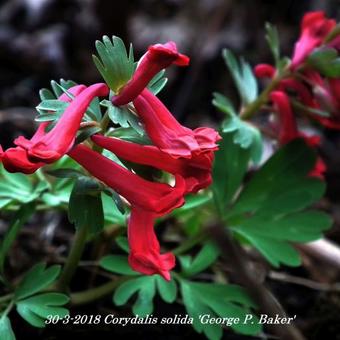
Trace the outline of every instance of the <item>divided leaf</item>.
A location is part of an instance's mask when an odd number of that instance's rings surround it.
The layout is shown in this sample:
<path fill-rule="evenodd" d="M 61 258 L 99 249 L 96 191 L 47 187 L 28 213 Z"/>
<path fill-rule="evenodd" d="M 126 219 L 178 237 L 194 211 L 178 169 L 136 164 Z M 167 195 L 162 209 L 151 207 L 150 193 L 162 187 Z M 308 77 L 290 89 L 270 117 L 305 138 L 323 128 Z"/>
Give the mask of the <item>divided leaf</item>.
<path fill-rule="evenodd" d="M 303 140 L 295 140 L 282 148 L 268 160 L 243 189 L 234 205 L 225 215 L 225 219 L 234 232 L 250 242 L 262 253 L 273 266 L 278 266 L 282 263 L 287 265 L 296 266 L 300 264 L 300 258 L 298 253 L 292 245 L 291 242 L 308 242 L 322 237 L 322 232 L 330 227 L 331 221 L 327 214 L 311 209 L 305 210 L 322 197 L 325 187 L 324 182 L 308 175 L 315 165 L 316 158 L 312 149 L 306 145 Z"/>
<path fill-rule="evenodd" d="M 138 294 L 137 298 L 132 307 L 133 313 L 141 317 L 152 314 L 154 306 L 153 305 L 153 299 L 157 289 L 161 297 L 165 302 L 172 303 L 176 299 L 177 293 L 177 287 L 175 282 L 173 279 L 168 282 L 166 281 L 158 275 L 154 275 L 152 276 L 140 276 L 134 279 L 129 280 L 120 285 L 116 290 L 113 297 L 114 303 L 118 306 L 126 304 L 129 299 L 136 293 Z"/>
<path fill-rule="evenodd" d="M 225 48 L 222 53 L 223 57 L 228 68 L 234 80 L 236 86 L 240 95 L 242 102 L 245 105 L 250 103 L 255 100 L 258 94 L 258 87 L 257 82 L 252 70 L 251 66 L 242 58 L 238 61 L 231 51 Z"/>
<path fill-rule="evenodd" d="M 144 135 L 144 130 L 140 121 L 136 115 L 126 106 L 120 107 L 114 106 L 111 101 L 107 100 L 102 100 L 101 105 L 107 108 L 108 115 L 110 119 L 114 124 L 118 124 L 119 125 L 123 128 L 130 128 L 130 127 L 140 135 Z"/>
<path fill-rule="evenodd" d="M 76 83 L 70 80 L 66 81 L 61 78 L 60 84 L 52 79 L 51 84 L 52 91 L 45 89 L 40 89 L 40 94 L 41 102 L 36 108 L 39 114 L 35 119 L 35 120 L 39 122 L 54 121 L 59 119 L 69 105 L 69 103 L 58 100 L 61 95 L 66 94 L 70 99 L 74 99 L 74 95 L 71 94 L 68 90 L 72 87 L 77 85 Z M 100 121 L 102 117 L 100 106 L 99 98 L 97 97 L 92 100 L 92 101 L 86 111 L 84 118 L 85 121 Z"/>
<path fill-rule="evenodd" d="M 233 132 L 233 139 L 234 143 L 240 145 L 244 149 L 249 149 L 251 153 L 251 157 L 254 163 L 258 163 L 261 159 L 263 146 L 262 137 L 260 132 L 257 128 L 246 121 L 244 121 L 238 116 L 231 103 L 226 97 L 218 93 L 214 93 L 213 105 L 215 105 L 218 109 L 227 114 L 226 118 L 222 125 L 222 132 L 227 133 Z"/>
<path fill-rule="evenodd" d="M 126 256 L 120 255 L 108 255 L 100 259 L 99 265 L 106 270 L 110 271 L 111 272 L 120 274 L 125 275 L 139 275 L 139 273 L 132 270 L 129 264 Z"/>
<path fill-rule="evenodd" d="M 200 322 L 199 315 L 209 314 L 212 317 L 220 317 L 224 318 L 228 317 L 239 318 L 241 322 L 237 324 L 233 324 L 229 327 L 242 334 L 251 335 L 257 335 L 261 330 L 261 324 L 259 326 L 257 317 L 253 316 L 253 323 L 248 323 L 244 324 L 243 322 L 247 314 L 251 314 L 251 308 L 256 307 L 252 300 L 250 299 L 245 290 L 238 286 L 234 285 L 228 285 L 209 283 L 197 283 L 185 280 L 180 281 L 181 292 L 186 310 L 189 316 L 193 318 L 193 328 L 199 333 L 203 333 L 211 340 L 218 340 L 222 338 L 222 329 L 221 325 L 213 324 L 204 324 Z"/>
<path fill-rule="evenodd" d="M 201 272 L 207 268 L 215 262 L 219 255 L 219 250 L 217 246 L 211 242 L 207 242 L 193 260 L 190 255 L 187 255 L 179 257 L 182 267 L 184 276 L 193 276 Z"/>
<path fill-rule="evenodd" d="M 69 298 L 65 295 L 60 293 L 45 293 L 28 298 L 20 301 L 16 303 L 17 311 L 21 316 L 24 319 L 30 324 L 35 327 L 42 328 L 46 327 L 45 321 L 47 317 L 54 316 L 59 316 L 59 318 L 63 318 L 69 314 L 68 309 L 59 306 L 62 306 L 69 302 Z"/>
<path fill-rule="evenodd" d="M 55 281 L 59 274 L 61 269 L 61 265 L 54 265 L 47 268 L 45 263 L 37 263 L 31 270 L 27 272 L 18 286 L 15 291 L 15 299 L 20 300 L 32 295 L 46 288 Z"/>
<path fill-rule="evenodd" d="M 95 64 L 108 86 L 116 93 L 130 80 L 135 69 L 132 45 L 130 45 L 129 54 L 128 56 L 127 51 L 123 41 L 119 38 L 115 36 L 112 37 L 112 41 L 108 36 L 103 36 L 103 41 L 96 41 L 96 47 L 99 57 L 93 55 L 93 60 Z"/>
<path fill-rule="evenodd" d="M 47 183 L 39 182 L 35 187 L 31 181 L 32 177 L 30 177 L 20 173 L 10 173 L 5 170 L 2 164 L 0 166 L 0 204 L 3 208 L 12 203 L 21 203 L 25 204 L 31 202 L 35 200 L 40 196 L 43 191 L 47 189 Z"/>

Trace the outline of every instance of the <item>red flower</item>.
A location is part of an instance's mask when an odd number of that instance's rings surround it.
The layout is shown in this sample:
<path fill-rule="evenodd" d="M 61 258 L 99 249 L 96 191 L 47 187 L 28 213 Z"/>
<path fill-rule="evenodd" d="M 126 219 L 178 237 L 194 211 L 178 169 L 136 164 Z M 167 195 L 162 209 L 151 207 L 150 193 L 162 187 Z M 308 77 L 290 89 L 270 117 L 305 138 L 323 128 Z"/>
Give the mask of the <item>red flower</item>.
<path fill-rule="evenodd" d="M 84 145 L 77 145 L 67 154 L 81 165 L 94 176 L 128 200 L 132 206 L 136 206 L 159 215 L 160 216 L 168 213 L 184 204 L 183 196 L 185 189 L 185 182 L 181 176 L 176 176 L 176 184 L 174 188 L 167 184 L 148 181 L 133 173 L 102 155 L 92 150 Z"/>
<path fill-rule="evenodd" d="M 280 123 L 279 128 L 279 143 L 282 145 L 286 144 L 298 138 L 303 138 L 309 147 L 316 148 L 320 143 L 320 136 L 308 136 L 298 130 L 295 118 L 290 105 L 289 98 L 287 94 L 281 91 L 274 91 L 269 95 L 274 104 L 277 112 L 279 116 Z M 326 170 L 326 167 L 322 159 L 318 157 L 314 168 L 309 174 L 309 176 L 317 177 L 323 179 L 324 177 L 323 175 Z"/>
<path fill-rule="evenodd" d="M 109 91 L 108 87 L 102 83 L 92 85 L 87 88 L 82 90 L 72 101 L 54 127 L 51 131 L 44 133 L 38 138 L 33 138 L 29 140 L 22 136 L 18 137 L 14 142 L 17 146 L 21 147 L 27 151 L 28 158 L 34 162 L 53 163 L 67 153 L 74 143 L 75 138 L 84 114 L 94 97 L 99 96 L 104 96 L 108 95 Z"/>
<path fill-rule="evenodd" d="M 168 281 L 170 280 L 170 275 L 169 271 L 175 266 L 175 256 L 171 253 L 160 254 L 160 246 L 153 227 L 155 218 L 155 214 L 137 207 L 133 207 L 131 211 L 131 215 L 129 219 L 128 228 L 128 238 L 130 249 L 130 253 L 128 259 L 130 266 L 136 271 L 148 275 L 158 274 Z"/>
<path fill-rule="evenodd" d="M 321 45 L 326 36 L 331 32 L 336 25 L 336 21 L 332 19 L 328 19 L 325 17 L 325 13 L 321 11 L 307 13 L 303 18 L 301 28 L 301 33 L 300 37 L 298 41 L 295 45 L 294 51 L 292 59 L 291 68 L 294 69 L 298 67 L 302 63 L 303 63 L 307 56 L 311 53 L 313 49 Z"/>
<path fill-rule="evenodd" d="M 45 130 L 49 123 L 50 122 L 45 122 L 40 124 L 37 130 L 33 136 L 29 141 L 22 136 L 17 138 L 14 143 L 19 146 L 12 148 L 10 148 L 5 151 L 4 152 L 0 146 L 0 157 L 3 164 L 6 170 L 10 172 L 21 172 L 27 174 L 33 173 L 38 169 L 46 164 L 46 162 L 42 160 L 37 160 L 32 158 L 27 151 L 25 145 L 29 146 L 38 143 L 44 139 L 46 134 Z M 83 85 L 77 85 L 68 90 L 72 95 L 77 96 L 87 88 Z M 71 100 L 65 93 L 57 99 L 66 102 L 71 102 Z M 63 135 L 59 137 L 63 138 Z"/>
<path fill-rule="evenodd" d="M 166 280 L 170 279 L 169 271 L 175 266 L 175 258 L 173 254 L 160 254 L 160 247 L 157 239 L 154 233 L 153 224 L 155 218 L 168 213 L 184 204 L 185 182 L 181 176 L 176 176 L 176 186 L 172 187 L 163 183 L 150 182 L 136 175 L 100 154 L 83 145 L 78 145 L 69 152 L 69 156 L 75 160 L 94 176 L 113 189 L 128 200 L 132 206 L 128 229 L 128 234 L 130 246 L 130 250 L 129 263 L 134 270 L 149 275 L 157 273 L 163 276 Z"/>
<path fill-rule="evenodd" d="M 150 46 L 147 51 L 142 57 L 132 78 L 122 89 L 117 96 L 112 99 L 113 103 L 117 106 L 124 105 L 134 100 L 143 90 L 154 76 L 163 69 L 173 64 L 180 66 L 187 66 L 189 63 L 189 58 L 182 54 L 178 53 L 176 45 L 174 42 L 170 41 L 165 44 L 158 44 Z"/>
<path fill-rule="evenodd" d="M 276 72 L 276 68 L 269 64 L 258 64 L 254 69 L 254 73 L 256 77 L 261 78 L 273 78 Z"/>
<path fill-rule="evenodd" d="M 111 138 L 100 135 L 95 135 L 91 138 L 96 144 L 112 152 L 119 157 L 135 163 L 151 166 L 175 175 L 180 175 L 185 179 L 186 185 L 186 193 L 190 192 L 194 193 L 209 186 L 212 181 L 211 172 L 214 155 L 212 151 L 200 154 L 201 155 L 193 155 L 191 159 L 187 159 L 179 158 L 175 159 L 154 146 L 137 144 L 129 142 L 116 138 Z"/>
<path fill-rule="evenodd" d="M 144 124 L 145 129 L 153 144 L 173 158 L 192 158 L 193 154 L 198 155 L 202 153 L 214 151 L 218 149 L 217 141 L 221 139 L 217 131 L 211 128 L 202 127 L 192 130 L 181 125 L 167 109 L 161 101 L 149 91 L 146 89 L 133 102 L 137 112 Z"/>

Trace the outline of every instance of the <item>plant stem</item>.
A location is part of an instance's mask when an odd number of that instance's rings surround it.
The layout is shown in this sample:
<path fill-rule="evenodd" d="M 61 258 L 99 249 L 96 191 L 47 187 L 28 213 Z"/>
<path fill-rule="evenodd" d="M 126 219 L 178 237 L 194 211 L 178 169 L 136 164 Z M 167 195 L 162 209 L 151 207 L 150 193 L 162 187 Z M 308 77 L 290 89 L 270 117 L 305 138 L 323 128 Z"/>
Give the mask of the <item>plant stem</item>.
<path fill-rule="evenodd" d="M 81 305 L 89 303 L 104 297 L 112 292 L 122 283 L 134 277 L 132 276 L 122 276 L 115 280 L 94 288 L 85 291 L 74 293 L 71 294 L 71 304 L 74 305 Z"/>
<path fill-rule="evenodd" d="M 69 285 L 76 270 L 82 255 L 85 246 L 88 230 L 88 226 L 86 226 L 77 229 L 75 235 L 71 249 L 67 258 L 60 277 L 57 284 L 57 288 L 61 291 L 65 291 Z"/>
<path fill-rule="evenodd" d="M 13 294 L 12 293 L 8 293 L 10 294 L 7 294 L 3 296 L 0 297 L 0 304 L 7 301 L 12 299 L 13 298 Z"/>
<path fill-rule="evenodd" d="M 110 121 L 110 118 L 108 114 L 108 110 L 107 110 L 102 119 L 100 123 L 101 128 L 103 132 L 106 132 L 108 125 Z"/>
<path fill-rule="evenodd" d="M 289 71 L 284 69 L 281 73 L 274 77 L 270 83 L 268 85 L 257 98 L 257 99 L 252 102 L 241 110 L 240 117 L 244 120 L 251 118 L 268 100 L 270 93 L 277 87 L 281 80 L 289 75 Z"/>
<path fill-rule="evenodd" d="M 7 316 L 13 307 L 14 305 L 14 301 L 12 300 L 1 315 L 0 320 L 1 321 Z"/>

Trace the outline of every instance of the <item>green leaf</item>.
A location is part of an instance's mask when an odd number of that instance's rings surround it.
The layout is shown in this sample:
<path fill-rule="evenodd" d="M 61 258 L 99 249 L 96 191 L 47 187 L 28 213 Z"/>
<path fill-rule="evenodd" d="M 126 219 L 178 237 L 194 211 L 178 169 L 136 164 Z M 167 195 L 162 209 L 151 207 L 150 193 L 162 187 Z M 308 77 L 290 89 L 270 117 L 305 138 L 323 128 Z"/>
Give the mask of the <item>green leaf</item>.
<path fill-rule="evenodd" d="M 129 253 L 129 251 L 130 251 L 128 242 L 127 237 L 122 236 L 118 236 L 115 240 L 115 241 L 120 248 L 126 252 Z"/>
<path fill-rule="evenodd" d="M 149 82 L 148 87 L 149 90 L 155 95 L 156 95 L 164 88 L 168 81 L 168 78 L 164 77 L 165 71 L 165 69 L 164 69 L 161 71 L 153 77 L 153 79 Z"/>
<path fill-rule="evenodd" d="M 80 177 L 85 175 L 81 172 L 75 169 L 69 168 L 58 168 L 60 169 L 52 170 L 48 171 L 47 173 L 52 176 L 54 176 L 58 178 L 67 178 L 76 179 Z"/>
<path fill-rule="evenodd" d="M 102 188 L 96 180 L 83 176 L 77 179 L 75 183 L 70 197 L 68 215 L 70 222 L 75 224 L 76 229 L 85 227 L 89 229 L 90 235 L 100 232 L 104 226 L 104 213 L 101 195 Z"/>
<path fill-rule="evenodd" d="M 229 49 L 224 49 L 222 53 L 223 57 L 228 68 L 234 80 L 236 86 L 240 95 L 242 102 L 245 105 L 250 103 L 256 99 L 258 94 L 258 87 L 256 79 L 253 73 L 250 65 L 242 58 L 238 61 Z"/>
<path fill-rule="evenodd" d="M 266 23 L 266 39 L 273 55 L 275 62 L 276 66 L 278 66 L 280 59 L 280 54 L 279 37 L 277 28 L 269 23 Z"/>
<path fill-rule="evenodd" d="M 199 315 L 209 314 L 212 317 L 221 317 L 225 318 L 230 317 L 238 317 L 242 321 L 239 323 L 232 323 L 231 328 L 240 333 L 250 335 L 257 335 L 261 330 L 261 325 L 258 324 L 256 316 L 253 316 L 253 323 L 249 323 L 245 324 L 242 322 L 247 314 L 251 314 L 251 310 L 255 305 L 244 290 L 240 287 L 232 285 L 226 285 L 210 283 L 197 283 L 185 280 L 180 280 L 181 292 L 186 310 L 189 316 L 193 318 L 193 328 L 199 333 L 204 333 L 210 340 L 219 340 L 222 336 L 222 330 L 221 325 L 213 324 L 204 324 L 200 322 Z"/>
<path fill-rule="evenodd" d="M 324 76 L 332 78 L 336 78 L 340 77 L 340 57 L 338 57 L 338 53 L 336 49 L 328 47 L 323 47 L 316 49 L 308 56 L 307 60 L 307 64 L 313 68 L 317 69 Z"/>
<path fill-rule="evenodd" d="M 0 317 L 0 339 L 3 340 L 15 340 L 16 338 L 14 333 L 12 329 L 10 320 L 7 316 L 4 316 Z"/>
<path fill-rule="evenodd" d="M 8 252 L 16 238 L 22 227 L 28 220 L 31 217 L 35 210 L 35 203 L 24 204 L 16 213 L 8 229 L 1 242 L 0 247 L 0 273 L 3 273 L 4 267 L 5 258 Z"/>
<path fill-rule="evenodd" d="M 91 127 L 82 128 L 75 141 L 75 144 L 79 144 L 82 143 L 90 137 L 95 134 L 99 132 L 101 132 L 101 128 L 97 126 L 89 126 Z"/>
<path fill-rule="evenodd" d="M 176 300 L 177 294 L 177 286 L 175 280 L 173 279 L 170 281 L 166 281 L 160 276 L 155 274 L 155 278 L 158 292 L 163 300 L 168 303 L 172 303 Z"/>
<path fill-rule="evenodd" d="M 45 100 L 40 103 L 36 108 L 38 112 L 42 115 L 46 115 L 42 121 L 48 121 L 48 119 L 47 120 L 49 114 L 56 119 L 60 117 L 68 106 L 70 104 L 69 103 L 57 100 L 58 99 L 52 99 L 50 100 Z M 39 115 L 37 118 L 38 122 L 39 120 Z M 49 120 L 53 120 L 52 118 Z"/>
<path fill-rule="evenodd" d="M 30 324 L 35 327 L 42 328 L 46 327 L 45 321 L 48 316 L 59 316 L 59 318 L 63 318 L 67 315 L 69 315 L 69 311 L 65 308 L 59 306 L 65 305 L 70 300 L 66 295 L 59 293 L 45 293 L 28 298 L 20 301 L 16 303 L 17 311 L 21 316 L 24 319 Z"/>
<path fill-rule="evenodd" d="M 181 256 L 180 258 L 183 270 L 183 274 L 186 276 L 193 276 L 201 272 L 206 269 L 215 262 L 219 255 L 219 250 L 216 245 L 211 242 L 207 242 L 196 256 L 192 262 L 191 257 L 187 258 L 182 262 Z"/>
<path fill-rule="evenodd" d="M 46 288 L 55 281 L 58 276 L 60 272 L 61 266 L 59 265 L 53 265 L 46 269 L 46 263 L 39 263 L 34 266 L 29 272 L 27 272 L 18 286 L 15 291 L 15 299 L 20 300 L 32 295 Z"/>
<path fill-rule="evenodd" d="M 212 188 L 215 202 L 221 214 L 224 214 L 227 206 L 235 195 L 240 186 L 244 176 L 248 168 L 248 164 L 250 159 L 250 151 L 241 147 L 233 142 L 233 133 L 222 134 L 223 139 L 219 144 L 219 149 L 216 153 L 213 168 L 213 181 Z"/>
<path fill-rule="evenodd" d="M 294 242 L 308 242 L 318 239 L 322 236 L 322 232 L 330 227 L 332 221 L 325 213 L 310 209 L 305 210 L 321 198 L 325 189 L 324 182 L 308 175 L 315 165 L 316 157 L 312 149 L 306 145 L 303 140 L 295 140 L 282 148 L 268 160 L 243 189 L 234 205 L 224 216 L 233 232 L 247 240 L 257 248 L 273 266 L 279 267 L 280 263 L 296 267 L 301 261 L 298 253 L 290 243 Z"/>
<path fill-rule="evenodd" d="M 68 91 L 72 87 L 77 85 L 76 83 L 70 80 L 66 81 L 60 78 L 60 84 L 52 79 L 51 84 L 53 94 L 50 90 L 44 89 L 40 90 L 40 96 L 42 101 L 36 108 L 40 115 L 34 119 L 39 122 L 54 121 L 60 118 L 63 113 L 70 103 L 58 100 L 61 95 L 66 94 L 70 99 L 74 99 L 74 95 Z M 99 122 L 102 117 L 100 106 L 99 98 L 95 97 L 91 102 L 85 113 L 84 118 L 85 121 L 95 121 Z"/>
<path fill-rule="evenodd" d="M 229 100 L 223 95 L 218 93 L 214 93 L 213 104 L 219 109 L 227 114 L 227 116 L 222 125 L 222 132 L 227 133 L 233 132 L 233 139 L 234 143 L 239 145 L 245 149 L 250 149 L 251 153 L 251 157 L 254 162 L 257 163 L 261 160 L 263 144 L 261 134 L 259 130 L 248 122 L 242 120 L 237 114 Z"/>
<path fill-rule="evenodd" d="M 45 184 L 40 182 L 34 187 L 31 181 L 33 176 L 30 177 L 26 175 L 19 173 L 9 173 L 4 169 L 2 163 L 0 166 L 0 199 L 4 200 L 3 204 L 7 204 L 12 201 L 23 203 L 28 203 L 36 199 L 40 196 L 41 192 L 47 188 Z"/>
<path fill-rule="evenodd" d="M 116 207 L 122 215 L 124 215 L 126 211 L 125 212 L 125 207 L 121 197 L 120 198 L 119 194 L 112 189 L 110 188 L 105 188 L 103 191 L 106 195 L 110 197 L 115 204 Z"/>
<path fill-rule="evenodd" d="M 102 200 L 104 212 L 105 219 L 105 223 L 108 224 L 116 224 L 121 226 L 125 226 L 126 225 L 127 213 L 123 213 L 117 208 L 117 204 L 113 201 L 112 197 L 110 197 L 106 194 L 102 193 Z"/>
<path fill-rule="evenodd" d="M 210 202 L 212 198 L 210 194 L 205 192 L 205 193 L 201 194 L 191 195 L 187 195 L 185 199 L 185 203 L 182 207 L 175 209 L 172 213 L 173 216 L 180 216 L 188 212 L 191 212 L 193 209 L 202 208 L 208 203 Z"/>
<path fill-rule="evenodd" d="M 138 297 L 134 303 L 132 309 L 133 313 L 141 317 L 152 314 L 154 306 L 153 305 L 153 299 L 155 295 L 156 291 L 155 280 L 154 276 L 143 276 L 135 279 L 129 280 L 120 285 L 116 290 L 114 294 L 113 299 L 114 303 L 118 306 L 124 305 L 135 293 L 138 293 Z"/>
<path fill-rule="evenodd" d="M 175 301 L 177 294 L 177 286 L 173 279 L 168 282 L 158 275 L 154 275 L 150 276 L 141 276 L 129 280 L 121 284 L 116 290 L 113 296 L 113 300 L 116 305 L 119 306 L 123 305 L 137 293 L 137 298 L 133 304 L 132 309 L 133 313 L 141 317 L 152 314 L 154 306 L 153 305 L 153 299 L 157 290 L 164 301 L 168 303 L 172 303 Z"/>
<path fill-rule="evenodd" d="M 227 114 L 227 116 L 236 116 L 237 114 L 235 109 L 233 105 L 229 99 L 223 95 L 217 92 L 215 92 L 214 91 L 213 96 L 212 104 L 216 107 L 222 112 L 223 112 Z"/>
<path fill-rule="evenodd" d="M 106 270 L 107 270 L 111 272 L 120 274 L 125 275 L 139 275 L 139 273 L 132 270 L 129 264 L 126 256 L 118 255 L 107 255 L 100 260 L 99 265 Z"/>
<path fill-rule="evenodd" d="M 107 100 L 102 100 L 101 105 L 107 108 L 109 117 L 111 121 L 115 124 L 117 124 L 124 128 L 128 128 L 130 127 L 140 135 L 144 135 L 144 130 L 140 121 L 136 115 L 126 106 L 120 107 L 114 106 L 111 101 Z"/>
<path fill-rule="evenodd" d="M 116 94 L 131 78 L 135 68 L 132 46 L 130 44 L 129 56 L 122 40 L 114 35 L 111 40 L 108 36 L 103 36 L 103 42 L 100 41 L 96 41 L 96 47 L 99 57 L 93 55 L 93 60 L 97 68 L 108 85 Z"/>

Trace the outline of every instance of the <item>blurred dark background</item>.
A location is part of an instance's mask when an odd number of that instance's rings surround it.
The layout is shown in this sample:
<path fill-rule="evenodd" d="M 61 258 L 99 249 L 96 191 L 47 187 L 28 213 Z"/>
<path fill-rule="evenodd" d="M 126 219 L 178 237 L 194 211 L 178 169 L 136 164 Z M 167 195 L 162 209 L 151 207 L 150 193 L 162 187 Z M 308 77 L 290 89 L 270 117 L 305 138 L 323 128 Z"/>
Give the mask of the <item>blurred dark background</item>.
<path fill-rule="evenodd" d="M 325 10 L 330 17 L 340 19 L 339 0 L 138 0 L 123 1 L 103 0 L 0 0 L 0 144 L 6 148 L 10 146 L 14 137 L 20 134 L 30 136 L 34 127 L 35 106 L 39 103 L 39 89 L 49 86 L 50 80 L 70 79 L 87 85 L 102 80 L 92 61 L 91 54 L 95 53 L 94 42 L 104 35 L 117 35 L 127 43 L 133 42 L 136 60 L 140 57 L 150 44 L 174 40 L 182 53 L 189 54 L 192 64 L 187 68 L 171 67 L 167 72 L 169 83 L 160 96 L 180 121 L 192 127 L 204 124 L 216 126 L 223 117 L 211 105 L 212 92 L 218 90 L 237 102 L 236 93 L 221 56 L 221 48 L 228 47 L 238 55 L 243 55 L 253 66 L 259 62 L 272 62 L 271 56 L 264 37 L 264 27 L 266 20 L 278 26 L 283 54 L 290 55 L 299 34 L 299 23 L 304 13 L 311 10 Z M 271 282 L 271 287 L 290 314 L 298 314 L 309 338 L 340 339 L 339 321 L 340 299 L 338 293 L 321 293 L 294 285 Z M 325 136 L 321 152 L 328 165 L 327 179 L 329 186 L 328 195 L 329 199 L 324 207 L 333 214 L 336 222 L 328 237 L 340 243 L 340 213 L 339 209 L 340 171 L 340 141 L 339 134 L 327 131 Z M 289 271 L 293 274 L 312 277 L 322 282 L 334 281 L 338 274 L 328 270 L 327 274 L 321 268 L 312 266 Z M 229 335 L 228 339 L 246 339 L 246 337 Z M 173 328 L 171 339 L 180 338 Z M 53 329 L 46 338 L 54 339 Z M 144 340 L 155 335 L 144 333 Z M 309 321 L 304 325 L 304 316 Z M 24 327 L 23 334 L 28 330 Z M 112 333 L 106 334 L 111 338 Z M 86 338 L 83 331 L 82 338 Z"/>
<path fill-rule="evenodd" d="M 283 52 L 289 55 L 299 30 L 299 22 L 304 12 L 317 9 L 325 10 L 331 17 L 339 16 L 339 0 L 291 0 L 287 1 L 269 0 L 139 0 L 121 1 L 95 0 L 1 0 L 0 5 L 0 87 L 0 143 L 6 147 L 10 144 L 14 133 L 27 133 L 34 114 L 34 108 L 39 102 L 38 92 L 40 88 L 49 86 L 49 80 L 64 78 L 87 84 L 101 80 L 90 55 L 95 52 L 94 42 L 105 34 L 120 36 L 126 43 L 133 42 L 136 58 L 140 57 L 149 44 L 173 40 L 178 44 L 180 51 L 191 56 L 191 66 L 186 69 L 172 67 L 168 72 L 170 82 L 161 97 L 181 121 L 189 125 L 208 122 L 216 122 L 221 118 L 210 105 L 212 91 L 219 90 L 234 98 L 235 93 L 221 57 L 221 48 L 227 47 L 244 56 L 254 65 L 258 62 L 272 61 L 264 37 L 264 25 L 267 20 L 275 24 L 279 27 Z"/>

